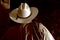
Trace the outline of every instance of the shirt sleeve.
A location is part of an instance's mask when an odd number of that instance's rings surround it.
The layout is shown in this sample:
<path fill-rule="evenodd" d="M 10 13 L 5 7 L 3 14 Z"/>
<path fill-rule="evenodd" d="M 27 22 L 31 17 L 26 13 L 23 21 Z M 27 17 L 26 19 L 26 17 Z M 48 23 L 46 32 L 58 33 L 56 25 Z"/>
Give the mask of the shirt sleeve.
<path fill-rule="evenodd" d="M 55 40 L 52 35 L 46 27 L 41 23 L 39 25 L 39 32 L 42 36 L 43 34 L 43 40 Z"/>

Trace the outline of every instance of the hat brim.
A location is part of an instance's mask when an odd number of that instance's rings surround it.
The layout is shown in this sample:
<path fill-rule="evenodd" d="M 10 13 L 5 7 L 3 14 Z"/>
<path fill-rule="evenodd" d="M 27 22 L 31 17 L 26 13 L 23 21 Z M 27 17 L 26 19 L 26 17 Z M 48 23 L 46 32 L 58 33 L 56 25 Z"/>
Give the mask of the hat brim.
<path fill-rule="evenodd" d="M 30 9 L 31 9 L 31 13 L 33 14 L 27 18 L 24 19 L 23 18 L 17 18 L 18 8 L 14 9 L 12 12 L 9 13 L 9 16 L 11 20 L 18 23 L 30 23 L 37 15 L 38 14 L 38 9 L 36 7 L 31 7 Z M 17 18 L 17 19 L 16 18 Z"/>

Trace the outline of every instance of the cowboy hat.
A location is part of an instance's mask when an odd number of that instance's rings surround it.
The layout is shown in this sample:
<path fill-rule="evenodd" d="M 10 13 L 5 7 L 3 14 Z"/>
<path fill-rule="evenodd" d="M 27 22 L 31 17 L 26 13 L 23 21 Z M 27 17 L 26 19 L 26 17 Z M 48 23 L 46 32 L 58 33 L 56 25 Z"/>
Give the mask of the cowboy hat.
<path fill-rule="evenodd" d="M 9 15 L 10 19 L 14 21 L 14 22 L 21 23 L 29 23 L 36 17 L 38 13 L 38 9 L 35 7 L 29 7 L 27 3 L 21 3 L 21 5 L 17 8 L 10 12 Z"/>

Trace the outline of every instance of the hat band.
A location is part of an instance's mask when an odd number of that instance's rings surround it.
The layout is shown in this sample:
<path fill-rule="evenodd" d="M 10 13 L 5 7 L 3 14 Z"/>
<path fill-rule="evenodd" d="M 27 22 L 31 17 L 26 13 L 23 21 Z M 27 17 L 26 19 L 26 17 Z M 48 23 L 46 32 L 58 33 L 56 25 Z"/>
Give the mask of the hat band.
<path fill-rule="evenodd" d="M 24 19 L 29 18 L 32 14 L 32 12 L 29 16 L 24 18 L 25 17 L 19 17 L 17 13 L 17 15 L 16 19 L 20 18 Z"/>

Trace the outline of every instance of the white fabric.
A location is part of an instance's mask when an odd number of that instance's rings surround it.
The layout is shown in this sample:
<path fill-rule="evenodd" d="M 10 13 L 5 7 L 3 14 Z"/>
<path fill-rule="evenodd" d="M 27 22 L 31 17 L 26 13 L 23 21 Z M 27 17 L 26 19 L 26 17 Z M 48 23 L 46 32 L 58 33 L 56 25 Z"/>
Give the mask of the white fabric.
<path fill-rule="evenodd" d="M 41 31 L 44 36 L 44 40 L 55 40 L 52 35 L 49 31 L 44 25 L 40 23 L 39 26 L 39 31 L 41 34 Z"/>

